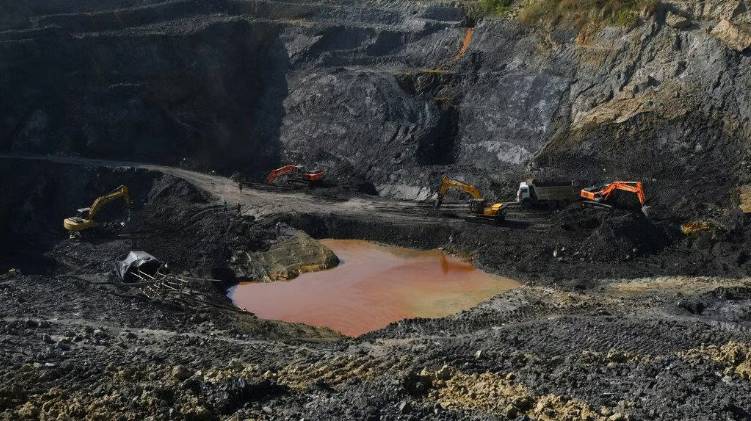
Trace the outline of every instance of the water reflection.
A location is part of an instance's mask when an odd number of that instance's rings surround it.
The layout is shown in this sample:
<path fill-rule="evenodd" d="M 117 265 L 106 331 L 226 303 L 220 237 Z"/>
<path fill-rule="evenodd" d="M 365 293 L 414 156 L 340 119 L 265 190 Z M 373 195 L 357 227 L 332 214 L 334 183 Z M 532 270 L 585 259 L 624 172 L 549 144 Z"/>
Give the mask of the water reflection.
<path fill-rule="evenodd" d="M 254 313 L 260 318 L 290 321 L 329 327 L 348 335 L 357 335 L 386 326 L 389 322 L 412 317 L 441 317 L 469 308 L 502 291 L 518 286 L 517 281 L 488 274 L 477 269 L 471 264 L 437 250 L 426 251 L 384 246 L 360 240 L 321 240 L 339 256 L 341 263 L 337 268 L 320 272 L 306 273 L 291 281 L 270 283 L 245 282 L 230 290 L 230 297 L 236 305 Z"/>

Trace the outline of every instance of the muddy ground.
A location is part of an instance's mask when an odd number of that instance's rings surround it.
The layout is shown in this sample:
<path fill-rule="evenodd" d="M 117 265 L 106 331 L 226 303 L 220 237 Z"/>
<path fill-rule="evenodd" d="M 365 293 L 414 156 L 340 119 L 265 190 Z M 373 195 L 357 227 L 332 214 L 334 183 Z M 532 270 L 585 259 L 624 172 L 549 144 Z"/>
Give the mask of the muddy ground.
<path fill-rule="evenodd" d="M 243 188 L 226 178 L 164 167 L 72 159 L 1 159 L 2 177 L 14 180 L 2 201 L 3 274 L 0 280 L 0 359 L 0 416 L 4 419 L 411 419 L 745 419 L 751 416 L 751 338 L 748 329 L 751 306 L 751 286 L 745 252 L 749 230 L 744 216 L 727 212 L 722 227 L 690 239 L 679 234 L 670 219 L 650 220 L 625 212 L 606 214 L 571 207 L 555 213 L 513 212 L 505 226 L 477 224 L 436 214 L 427 206 L 341 192 L 324 194 Z M 441 247 L 475 259 L 486 270 L 522 279 L 526 286 L 503 294 L 453 317 L 401 321 L 358 338 L 346 338 L 326 329 L 260 319 L 231 307 L 224 290 L 235 281 L 237 251 L 261 254 L 299 228 L 314 237 L 362 238 L 415 247 Z M 126 183 L 134 193 L 135 207 L 127 226 L 76 241 L 68 240 L 60 228 L 61 219 L 96 195 L 109 190 L 113 183 Z M 166 261 L 175 275 L 205 279 L 188 284 L 180 294 L 123 283 L 111 274 L 113 261 L 131 249 L 143 249 Z M 105 218 L 117 222 L 125 217 L 113 208 Z"/>

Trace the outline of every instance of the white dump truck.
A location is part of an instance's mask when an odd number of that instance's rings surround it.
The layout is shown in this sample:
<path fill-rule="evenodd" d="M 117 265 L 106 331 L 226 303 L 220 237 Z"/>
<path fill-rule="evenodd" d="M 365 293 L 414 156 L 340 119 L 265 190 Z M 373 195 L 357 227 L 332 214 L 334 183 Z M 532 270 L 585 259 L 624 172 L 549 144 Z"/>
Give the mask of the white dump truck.
<path fill-rule="evenodd" d="M 523 207 L 538 207 L 559 208 L 564 207 L 578 199 L 579 188 L 576 187 L 573 182 L 543 182 L 533 179 L 529 179 L 521 182 L 517 191 L 517 202 Z"/>

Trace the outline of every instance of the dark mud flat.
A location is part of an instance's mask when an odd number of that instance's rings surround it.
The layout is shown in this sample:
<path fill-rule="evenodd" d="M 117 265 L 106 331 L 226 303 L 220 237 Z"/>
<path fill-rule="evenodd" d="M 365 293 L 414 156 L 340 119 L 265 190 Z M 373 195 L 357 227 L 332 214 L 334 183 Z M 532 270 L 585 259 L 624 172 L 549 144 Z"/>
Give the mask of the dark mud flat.
<path fill-rule="evenodd" d="M 12 216 L 5 232 L 20 233 L 32 228 L 45 231 L 49 242 L 32 243 L 28 256 L 41 256 L 54 263 L 41 274 L 7 273 L 0 280 L 0 342 L 2 349 L 0 412 L 2 419 L 147 417 L 193 419 L 256 418 L 383 419 L 438 418 L 635 419 L 745 419 L 750 412 L 751 341 L 748 332 L 751 279 L 737 276 L 673 275 L 601 278 L 583 283 L 580 291 L 539 283 L 507 291 L 455 316 L 401 321 L 352 340 L 325 329 L 258 318 L 233 307 L 225 295 L 236 271 L 244 270 L 232 256 L 268 251 L 295 231 L 280 221 L 291 220 L 284 206 L 307 207 L 311 196 L 240 190 L 224 178 L 171 170 L 89 162 L 59 163 L 3 160 L 3 170 L 20 178 L 16 181 L 45 179 L 44 189 L 21 188 L 6 196 L 3 211 Z M 411 238 L 437 241 L 456 232 L 494 234 L 498 241 L 527 241 L 515 231 L 417 215 L 418 211 L 378 211 L 358 199 L 317 203 L 330 214 L 326 229 L 357 228 L 364 238 L 388 234 L 401 224 L 411 224 Z M 91 241 L 69 242 L 57 227 L 61 217 L 115 180 L 131 185 L 137 202 L 132 223 L 121 232 Z M 146 250 L 170 263 L 173 273 L 224 280 L 192 285 L 187 296 L 145 294 L 143 288 L 119 282 L 110 275 L 112 261 L 131 248 Z M 608 269 L 636 270 L 641 258 L 668 263 L 678 241 L 657 249 L 643 248 L 643 256 L 609 263 Z M 553 214 L 546 236 L 556 239 L 561 225 L 591 218 L 586 212 L 574 217 L 565 213 Z M 581 241 L 579 245 L 594 262 L 607 250 L 600 243 Z M 603 224 L 638 224 L 640 220 L 618 215 L 602 218 Z M 629 246 L 654 243 L 651 239 L 616 236 Z M 600 238 L 601 228 L 584 223 L 586 238 Z M 566 264 L 553 256 L 540 253 L 540 265 Z M 469 243 L 454 241 L 446 244 L 472 253 Z M 245 196 L 240 215 L 230 203 Z M 484 250 L 479 246 L 473 251 L 482 263 Z M 391 241 L 409 243 L 407 237 L 393 236 Z M 313 206 L 307 218 L 319 218 Z M 723 239 L 704 239 L 720 245 Z"/>
<path fill-rule="evenodd" d="M 443 247 L 452 252 L 471 255 L 482 269 L 504 276 L 522 279 L 531 284 L 562 287 L 568 289 L 588 289 L 615 278 L 635 278 L 673 275 L 746 277 L 751 269 L 747 248 L 751 241 L 750 227 L 751 219 L 736 210 L 717 217 L 717 229 L 689 237 L 682 235 L 678 223 L 668 218 L 647 218 L 640 214 L 619 210 L 604 212 L 573 205 L 568 208 L 548 213 L 543 220 L 526 221 L 524 215 L 515 215 L 518 219 L 501 226 L 467 223 L 451 219 L 429 219 L 419 224 L 381 215 L 353 217 L 345 213 L 295 214 L 282 214 L 279 219 L 318 238 L 360 238 L 408 247 L 427 248 Z M 425 215 L 426 209 L 411 210 L 412 215 Z"/>

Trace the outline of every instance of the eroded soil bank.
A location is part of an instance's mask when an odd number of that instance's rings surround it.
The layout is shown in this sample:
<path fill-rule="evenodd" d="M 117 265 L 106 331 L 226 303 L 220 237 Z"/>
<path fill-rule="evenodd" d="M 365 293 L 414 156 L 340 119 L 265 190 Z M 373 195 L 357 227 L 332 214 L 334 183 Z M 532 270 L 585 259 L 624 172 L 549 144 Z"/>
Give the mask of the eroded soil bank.
<path fill-rule="evenodd" d="M 443 317 L 469 308 L 503 291 L 519 286 L 519 282 L 481 272 L 470 263 L 436 250 L 422 251 L 381 245 L 359 240 L 340 240 L 327 239 L 319 241 L 334 252 L 340 260 L 339 266 L 325 271 L 306 273 L 291 281 L 271 283 L 243 282 L 230 290 L 228 294 L 234 304 L 255 314 L 260 318 L 304 323 L 316 326 L 325 326 L 350 336 L 355 336 L 384 327 L 392 322 L 414 317 Z"/>

